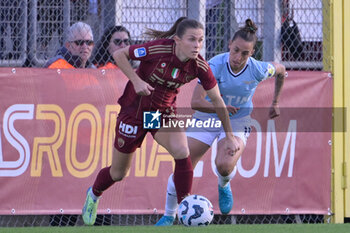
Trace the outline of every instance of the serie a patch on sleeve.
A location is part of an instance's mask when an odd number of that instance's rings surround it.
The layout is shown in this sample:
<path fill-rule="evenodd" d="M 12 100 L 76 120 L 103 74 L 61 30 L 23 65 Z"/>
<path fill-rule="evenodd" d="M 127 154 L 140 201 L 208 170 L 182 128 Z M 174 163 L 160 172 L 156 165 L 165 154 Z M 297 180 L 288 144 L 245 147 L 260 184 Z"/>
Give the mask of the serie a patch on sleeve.
<path fill-rule="evenodd" d="M 136 58 L 142 57 L 146 56 L 146 49 L 143 47 L 139 48 L 138 48 L 134 50 L 134 54 Z"/>
<path fill-rule="evenodd" d="M 275 68 L 272 64 L 268 64 L 267 71 L 267 77 L 270 78 L 275 74 Z"/>

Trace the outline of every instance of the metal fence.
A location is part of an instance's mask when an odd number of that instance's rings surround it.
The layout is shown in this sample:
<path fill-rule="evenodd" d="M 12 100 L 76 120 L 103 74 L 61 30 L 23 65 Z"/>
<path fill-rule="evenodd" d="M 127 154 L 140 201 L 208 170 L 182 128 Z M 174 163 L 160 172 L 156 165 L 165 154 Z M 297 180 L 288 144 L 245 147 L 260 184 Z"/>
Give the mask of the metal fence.
<path fill-rule="evenodd" d="M 330 216 L 307 214 L 301 214 L 299 215 L 214 215 L 214 218 L 211 224 L 304 224 L 317 224 L 330 222 Z M 84 224 L 81 216 L 75 215 L 53 215 L 49 216 L 39 215 L 25 215 L 13 216 L 8 215 L 4 216 L 0 216 L 0 227 L 27 227 L 50 226 L 83 226 Z M 126 226 L 149 225 L 154 225 L 162 215 L 157 214 L 147 215 L 98 215 L 94 226 Z M 173 224 L 178 225 L 180 224 L 177 219 Z"/>
<path fill-rule="evenodd" d="M 131 38 L 134 43 L 139 43 L 145 40 L 143 33 L 147 27 L 156 29 L 167 30 L 179 16 L 186 16 L 197 19 L 206 25 L 206 44 L 202 52 L 208 59 L 222 52 L 226 52 L 229 41 L 238 27 L 242 26 L 247 18 L 251 18 L 258 26 L 258 41 L 254 56 L 260 60 L 282 62 L 288 69 L 303 70 L 323 70 L 323 65 L 325 44 L 329 38 L 322 38 L 329 29 L 323 18 L 323 14 L 328 14 L 322 0 L 182 0 L 60 0 L 0 0 L 0 66 L 10 67 L 16 66 L 42 67 L 48 59 L 54 56 L 59 48 L 65 44 L 67 28 L 75 22 L 82 21 L 92 26 L 95 42 L 102 36 L 104 29 L 112 25 L 124 25 L 131 33 Z"/>

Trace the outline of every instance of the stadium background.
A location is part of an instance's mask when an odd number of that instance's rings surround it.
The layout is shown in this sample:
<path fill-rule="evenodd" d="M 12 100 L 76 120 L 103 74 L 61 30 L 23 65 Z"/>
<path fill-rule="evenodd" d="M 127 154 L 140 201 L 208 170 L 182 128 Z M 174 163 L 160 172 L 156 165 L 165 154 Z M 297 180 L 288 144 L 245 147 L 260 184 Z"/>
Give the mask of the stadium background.
<path fill-rule="evenodd" d="M 197 19 L 206 25 L 206 45 L 203 52 L 207 59 L 221 52 L 226 51 L 228 40 L 247 17 L 252 18 L 259 26 L 259 42 L 257 46 L 255 57 L 266 61 L 273 60 L 283 63 L 289 70 L 308 71 L 329 71 L 333 80 L 333 106 L 341 111 L 334 111 L 334 128 L 343 129 L 333 133 L 332 146 L 332 181 L 331 190 L 332 204 L 330 215 L 333 222 L 343 222 L 350 214 L 350 195 L 347 188 L 349 149 L 348 121 L 349 117 L 345 111 L 349 104 L 349 46 L 345 41 L 349 41 L 349 32 L 344 29 L 349 28 L 350 18 L 344 13 L 350 10 L 349 1 L 343 0 L 306 0 L 290 0 L 280 1 L 276 0 L 232 1 L 225 0 L 217 1 L 130 1 L 114 1 L 110 0 L 92 1 L 53 1 L 47 0 L 9 1 L 3 0 L 0 4 L 0 66 L 6 67 L 42 67 L 46 60 L 51 57 L 64 41 L 65 29 L 71 24 L 77 21 L 83 21 L 88 23 L 93 27 L 95 41 L 100 36 L 104 28 L 114 24 L 122 24 L 130 30 L 134 42 L 138 43 L 144 40 L 142 33 L 145 27 L 160 29 L 167 29 L 180 16 L 184 15 Z M 304 216 L 247 216 L 242 222 L 298 222 L 297 217 L 302 222 L 318 222 L 330 219 L 311 215 Z M 1 225 L 33 224 L 46 224 L 46 220 L 40 215 L 26 216 L 2 215 L 1 220 Z M 148 223 L 153 216 L 127 216 L 122 215 L 117 216 L 119 223 L 128 225 L 130 220 L 136 224 Z M 55 215 L 50 217 L 50 225 L 56 225 L 75 224 L 74 215 Z M 237 220 L 237 216 L 219 216 L 218 222 L 231 223 Z M 283 27 L 283 22 L 294 20 L 299 32 L 292 31 L 290 27 Z M 117 217 L 104 215 L 101 223 L 108 223 L 110 218 Z M 1 69 L 1 75 L 5 74 L 8 70 Z M 1 182 L 5 182 L 5 178 L 1 178 Z"/>

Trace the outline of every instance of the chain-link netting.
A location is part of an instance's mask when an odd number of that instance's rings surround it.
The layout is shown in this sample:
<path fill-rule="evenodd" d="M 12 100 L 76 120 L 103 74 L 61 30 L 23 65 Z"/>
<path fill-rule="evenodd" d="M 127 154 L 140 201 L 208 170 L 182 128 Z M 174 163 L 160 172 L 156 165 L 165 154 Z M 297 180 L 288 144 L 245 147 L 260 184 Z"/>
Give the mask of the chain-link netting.
<path fill-rule="evenodd" d="M 258 37 L 254 57 L 261 60 L 282 62 L 288 69 L 301 70 L 323 70 L 326 38 L 323 38 L 324 32 L 329 30 L 327 22 L 323 19 L 323 15 L 328 13 L 322 0 L 211 0 L 204 1 L 190 0 L 35 0 L 0 0 L 0 66 L 7 67 L 46 67 L 61 58 L 72 59 L 72 65 L 78 67 L 86 58 L 85 67 L 106 65 L 110 58 L 110 54 L 113 49 L 133 43 L 140 43 L 146 40 L 143 34 L 146 28 L 161 30 L 168 30 L 178 17 L 183 16 L 195 18 L 204 23 L 206 30 L 206 40 L 203 54 L 208 59 L 220 53 L 228 51 L 229 41 L 237 29 L 242 26 L 247 18 L 251 18 L 259 28 L 257 33 Z M 216 215 L 213 224 L 264 223 L 322 223 L 328 220 L 328 216 L 308 214 L 310 215 Z M 82 225 L 81 216 L 73 215 L 60 215 L 48 216 L 32 215 L 24 216 L 12 215 L 10 216 L 0 216 L 0 226 L 59 226 Z M 96 225 L 153 225 L 161 216 L 157 214 L 152 215 L 104 215 L 98 216 Z M 69 31 L 70 26 L 80 21 L 85 23 L 80 25 Z M 85 47 L 83 52 L 76 48 Z M 73 60 L 78 56 L 79 63 Z M 83 53 L 86 57 L 82 60 Z"/>
<path fill-rule="evenodd" d="M 309 214 L 309 215 L 301 214 L 303 215 L 214 215 L 214 218 L 211 224 L 299 224 L 303 223 L 312 224 L 330 222 L 330 218 L 329 216 Z M 0 216 L 0 227 L 19 227 L 42 226 L 83 226 L 84 224 L 80 215 L 53 215 L 49 216 L 37 215 L 11 216 L 8 215 L 4 216 Z M 154 214 L 152 215 L 98 215 L 94 226 L 126 226 L 149 225 L 154 225 L 162 215 Z M 176 225 L 180 224 L 177 219 L 174 223 Z"/>
<path fill-rule="evenodd" d="M 220 53 L 228 50 L 229 41 L 237 29 L 242 26 L 247 18 L 251 18 L 258 27 L 258 41 L 255 52 L 254 57 L 261 60 L 281 62 L 289 69 L 302 70 L 321 70 L 328 57 L 323 54 L 328 54 L 324 45 L 328 42 L 328 38 L 323 38 L 329 30 L 327 21 L 323 15 L 328 13 L 327 1 L 317 0 L 217 0 L 198 1 L 174 0 L 132 0 L 126 1 L 116 0 L 3 0 L 0 3 L 0 66 L 15 66 L 44 67 L 47 62 L 59 54 L 61 47 L 68 47 L 68 51 L 64 50 L 64 53 L 72 52 L 67 40 L 70 26 L 75 23 L 81 21 L 89 25 L 92 29 L 94 42 L 89 49 L 89 60 L 99 66 L 108 58 L 113 44 L 113 26 L 118 25 L 124 26 L 130 33 L 129 39 L 131 43 L 139 43 L 145 41 L 144 33 L 146 28 L 161 30 L 168 30 L 178 17 L 185 16 L 197 19 L 205 24 L 206 30 L 206 44 L 202 52 L 208 59 Z M 122 35 L 122 40 L 117 41 L 116 46 L 128 45 L 129 42 L 122 43 L 126 36 Z M 117 35 L 115 39 L 121 39 Z M 103 44 L 102 48 L 97 46 Z"/>

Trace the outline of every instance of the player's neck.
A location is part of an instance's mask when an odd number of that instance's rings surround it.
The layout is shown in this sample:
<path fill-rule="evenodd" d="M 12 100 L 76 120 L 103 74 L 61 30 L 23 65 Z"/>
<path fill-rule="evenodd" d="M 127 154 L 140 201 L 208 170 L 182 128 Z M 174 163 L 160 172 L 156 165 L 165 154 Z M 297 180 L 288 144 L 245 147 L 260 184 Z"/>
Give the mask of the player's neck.
<path fill-rule="evenodd" d="M 247 60 L 246 62 L 239 66 L 233 66 L 231 63 L 230 65 L 232 72 L 234 72 L 236 74 L 240 73 L 245 67 L 247 63 Z"/>
<path fill-rule="evenodd" d="M 245 66 L 245 64 L 239 67 L 233 67 L 231 66 L 232 71 L 236 74 L 242 71 Z"/>
<path fill-rule="evenodd" d="M 189 60 L 189 59 L 186 55 L 182 53 L 178 47 L 176 45 L 175 50 L 175 54 L 178 59 L 182 62 L 185 62 Z"/>

